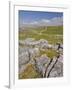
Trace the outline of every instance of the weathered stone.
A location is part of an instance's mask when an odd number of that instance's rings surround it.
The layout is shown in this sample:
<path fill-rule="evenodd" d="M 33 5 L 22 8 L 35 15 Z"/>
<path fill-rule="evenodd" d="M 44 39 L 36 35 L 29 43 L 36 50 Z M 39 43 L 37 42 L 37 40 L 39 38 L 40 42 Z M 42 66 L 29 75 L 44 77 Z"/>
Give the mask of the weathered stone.
<path fill-rule="evenodd" d="M 38 71 L 42 73 L 43 77 L 59 77 L 63 76 L 63 64 L 59 59 L 61 58 L 59 57 L 60 58 L 54 57 L 52 61 L 45 55 L 42 55 L 42 56 L 36 59 L 36 66 L 38 70 Z M 51 62 L 51 63 L 50 64 L 50 62 Z"/>
<path fill-rule="evenodd" d="M 36 57 L 39 56 L 39 49 L 37 48 L 21 48 L 19 56 L 19 65 L 22 65 L 27 63 L 32 60 Z M 21 52 L 21 50 L 22 50 L 22 51 Z"/>
<path fill-rule="evenodd" d="M 19 55 L 19 65 L 22 65 L 28 63 L 30 61 L 29 56 L 29 52 L 28 51 L 24 51 L 23 53 Z"/>
<path fill-rule="evenodd" d="M 51 61 L 50 60 L 46 55 L 45 53 L 44 55 L 40 56 L 42 57 L 36 58 L 36 66 L 39 72 L 41 72 L 43 76 L 44 76 L 44 75 L 46 68 L 47 64 Z"/>
<path fill-rule="evenodd" d="M 45 49 L 48 48 L 48 41 L 44 39 L 40 39 L 39 42 L 41 43 L 39 45 L 41 46 L 39 47 Z"/>
<path fill-rule="evenodd" d="M 64 55 L 60 54 L 60 58 L 59 56 L 58 61 L 63 63 L 63 56 Z"/>
<path fill-rule="evenodd" d="M 44 49 L 48 48 L 48 41 L 44 39 L 41 39 L 37 41 L 36 42 L 34 38 L 28 38 L 23 41 L 19 41 L 20 44 L 23 44 L 27 46 L 33 46 L 41 48 L 46 48 Z"/>
<path fill-rule="evenodd" d="M 35 58 L 35 57 L 39 56 L 40 52 L 38 48 L 33 48 L 31 49 L 30 47 L 29 51 L 31 59 Z"/>
<path fill-rule="evenodd" d="M 27 65 L 23 65 L 19 66 L 19 74 L 23 72 L 24 72 L 24 71 L 27 67 Z"/>
<path fill-rule="evenodd" d="M 58 58 L 54 57 L 50 65 L 48 66 L 46 74 L 46 77 L 48 77 L 48 75 L 50 72 L 50 71 L 55 63 L 57 59 Z"/>
<path fill-rule="evenodd" d="M 52 70 L 49 77 L 62 77 L 63 75 L 63 63 L 62 63 L 58 61 L 55 66 Z"/>
<path fill-rule="evenodd" d="M 48 44 L 48 41 L 44 39 L 41 39 L 36 41 L 36 40 L 32 38 L 28 38 L 23 41 L 19 41 L 19 43 L 24 45 L 24 47 L 19 47 L 19 73 L 23 72 L 26 68 L 27 64 L 31 64 L 35 65 L 35 66 L 39 73 L 40 72 L 41 73 L 43 77 L 59 77 L 63 76 L 63 55 L 59 52 L 64 52 L 62 51 L 63 49 L 63 45 L 62 47 L 60 43 L 60 48 L 58 45 L 54 45 Z M 53 49 L 57 51 L 58 51 L 59 55 L 60 54 L 59 58 L 55 57 L 52 58 L 54 59 L 50 59 L 49 56 L 48 58 L 46 54 L 44 54 L 40 56 L 40 50 L 45 50 L 49 48 Z"/>

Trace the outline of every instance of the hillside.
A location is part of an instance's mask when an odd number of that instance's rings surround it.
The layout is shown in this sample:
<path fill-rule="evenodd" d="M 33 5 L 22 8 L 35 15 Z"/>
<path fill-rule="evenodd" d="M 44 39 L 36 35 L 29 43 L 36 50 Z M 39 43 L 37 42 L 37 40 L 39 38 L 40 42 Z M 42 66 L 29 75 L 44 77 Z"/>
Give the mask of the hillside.
<path fill-rule="evenodd" d="M 36 40 L 44 38 L 42 39 L 45 39 L 49 41 L 49 43 L 53 43 L 53 44 L 57 42 L 59 42 L 63 43 L 63 26 L 49 26 L 47 27 L 41 27 L 33 29 L 33 28 L 28 29 L 30 28 L 25 29 L 27 28 L 23 29 L 25 30 L 19 31 L 19 40 L 23 40 L 27 38 L 35 38 Z"/>

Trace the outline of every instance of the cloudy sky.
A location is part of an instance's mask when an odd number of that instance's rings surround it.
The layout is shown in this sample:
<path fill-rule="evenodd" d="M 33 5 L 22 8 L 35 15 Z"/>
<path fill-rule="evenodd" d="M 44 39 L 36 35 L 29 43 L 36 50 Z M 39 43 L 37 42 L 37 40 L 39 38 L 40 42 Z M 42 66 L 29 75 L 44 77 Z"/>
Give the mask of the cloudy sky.
<path fill-rule="evenodd" d="M 25 26 L 54 26 L 63 25 L 63 13 L 61 12 L 47 12 L 33 11 L 29 11 L 19 10 L 19 25 L 22 26 L 20 25 Z"/>

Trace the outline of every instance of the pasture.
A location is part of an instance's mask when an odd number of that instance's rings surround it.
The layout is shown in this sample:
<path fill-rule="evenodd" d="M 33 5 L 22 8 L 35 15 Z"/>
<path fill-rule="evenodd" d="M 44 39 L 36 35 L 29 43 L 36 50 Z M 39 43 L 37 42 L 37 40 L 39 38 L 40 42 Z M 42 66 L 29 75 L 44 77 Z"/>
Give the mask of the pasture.
<path fill-rule="evenodd" d="M 51 44 L 54 44 L 58 42 L 63 43 L 63 26 L 51 26 L 47 27 L 43 27 L 39 28 L 41 27 L 37 28 L 32 29 L 34 28 L 30 29 L 32 28 L 29 29 L 28 27 L 28 30 L 25 30 L 19 31 L 19 40 L 23 40 L 27 38 L 35 38 L 37 40 L 41 39 L 45 39 L 49 41 L 48 42 Z"/>

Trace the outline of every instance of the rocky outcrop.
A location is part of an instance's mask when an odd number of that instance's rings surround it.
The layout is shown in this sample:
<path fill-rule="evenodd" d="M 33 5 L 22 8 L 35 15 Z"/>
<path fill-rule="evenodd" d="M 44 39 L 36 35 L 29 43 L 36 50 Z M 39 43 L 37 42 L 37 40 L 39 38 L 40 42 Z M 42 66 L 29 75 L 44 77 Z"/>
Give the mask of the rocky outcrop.
<path fill-rule="evenodd" d="M 63 46 L 59 44 L 57 45 L 53 45 L 49 44 L 47 40 L 43 39 L 37 40 L 36 42 L 36 40 L 32 38 L 28 38 L 23 41 L 19 41 L 20 44 L 25 46 L 21 47 L 19 45 L 19 58 L 18 56 L 19 60 L 19 73 L 25 72 L 24 71 L 27 67 L 28 64 L 33 64 L 35 66 L 35 70 L 40 73 L 42 77 L 47 77 L 45 78 L 52 77 L 59 77 L 63 76 L 63 54 L 60 52 L 63 52 Z M 53 56 L 55 57 L 50 58 L 45 54 L 40 55 L 40 51 L 44 49 L 44 50 L 49 49 L 53 49 L 57 51 L 58 52 L 58 56 Z"/>
<path fill-rule="evenodd" d="M 28 38 L 23 41 L 19 41 L 19 44 L 25 45 L 26 46 L 30 46 L 28 47 L 32 46 L 40 48 L 48 48 L 48 41 L 44 39 L 39 39 L 41 40 L 36 41 L 32 38 Z"/>
<path fill-rule="evenodd" d="M 40 53 L 38 48 L 28 48 L 28 47 L 25 47 L 25 48 L 19 48 L 19 67 L 20 67 L 20 70 L 19 71 L 21 70 L 21 73 L 23 69 L 21 69 L 22 67 L 26 68 L 24 66 L 26 66 L 26 64 L 31 63 L 31 64 L 34 64 L 34 61 L 33 60 L 34 58 L 39 56 L 39 53 Z M 23 66 L 23 65 L 25 65 Z"/>
<path fill-rule="evenodd" d="M 48 65 L 50 61 L 50 57 L 49 59 L 46 55 L 47 54 L 43 55 L 40 57 L 35 59 L 35 66 L 38 72 L 42 74 L 43 78 L 44 77 L 45 69 L 46 71 L 47 63 Z"/>
<path fill-rule="evenodd" d="M 59 61 L 55 64 L 55 65 L 51 72 L 50 73 L 49 77 L 62 77 L 63 75 L 63 63 Z"/>
<path fill-rule="evenodd" d="M 36 66 L 35 64 L 37 71 L 38 69 L 38 72 L 42 74 L 43 77 L 59 77 L 63 76 L 63 63 L 59 61 L 61 60 L 58 60 L 62 57 L 58 56 L 60 57 L 55 57 L 52 59 L 48 58 L 46 55 L 42 55 L 41 57 L 35 59 Z"/>
<path fill-rule="evenodd" d="M 59 42 L 54 45 L 48 43 L 48 41 L 44 39 L 36 40 L 33 38 L 26 38 L 25 40 L 21 40 L 20 39 L 19 44 L 30 47 L 34 46 L 32 47 L 37 47 L 41 49 L 49 49 L 50 48 L 61 51 L 63 50 L 63 45 L 60 43 Z"/>

